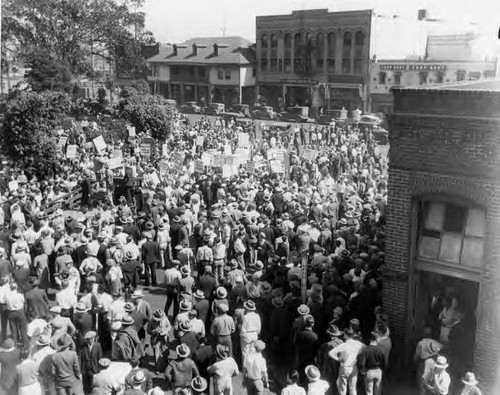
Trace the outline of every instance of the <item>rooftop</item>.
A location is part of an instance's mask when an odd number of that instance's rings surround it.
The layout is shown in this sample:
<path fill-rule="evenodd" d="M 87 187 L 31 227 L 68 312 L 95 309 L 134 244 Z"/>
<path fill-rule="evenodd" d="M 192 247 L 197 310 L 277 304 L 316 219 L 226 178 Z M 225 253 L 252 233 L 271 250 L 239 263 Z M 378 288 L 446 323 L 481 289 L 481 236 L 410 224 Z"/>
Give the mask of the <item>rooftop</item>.
<path fill-rule="evenodd" d="M 423 86 L 403 87 L 392 88 L 393 90 L 402 91 L 453 91 L 476 92 L 500 92 L 500 79 L 488 79 L 490 80 L 469 81 L 465 81 L 456 83 L 448 84 L 440 84 Z"/>
<path fill-rule="evenodd" d="M 185 64 L 235 64 L 246 65 L 255 63 L 255 52 L 250 41 L 238 36 L 232 36 L 228 37 L 203 37 L 193 38 L 182 43 L 172 45 L 172 47 L 160 48 L 160 53 L 148 59 L 147 62 L 152 63 Z"/>

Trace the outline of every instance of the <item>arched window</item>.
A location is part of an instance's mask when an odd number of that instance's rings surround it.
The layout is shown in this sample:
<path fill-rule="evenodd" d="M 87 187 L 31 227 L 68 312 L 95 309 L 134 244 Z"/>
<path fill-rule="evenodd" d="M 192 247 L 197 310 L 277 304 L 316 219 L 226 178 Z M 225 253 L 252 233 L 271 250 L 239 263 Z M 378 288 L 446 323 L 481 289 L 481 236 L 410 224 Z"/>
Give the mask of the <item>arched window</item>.
<path fill-rule="evenodd" d="M 320 32 L 320 33 L 317 34 L 316 41 L 316 66 L 319 71 L 323 71 L 325 62 L 325 39 L 324 34 Z"/>
<path fill-rule="evenodd" d="M 362 73 L 363 63 L 363 55 L 364 47 L 365 35 L 362 31 L 358 31 L 355 35 L 354 60 L 354 73 L 356 74 L 360 74 Z"/>
<path fill-rule="evenodd" d="M 351 56 L 352 40 L 352 36 L 351 32 L 345 32 L 343 36 L 342 57 L 342 73 L 345 74 L 349 74 L 351 71 Z"/>
<path fill-rule="evenodd" d="M 263 34 L 261 37 L 261 45 L 262 49 L 267 49 L 268 47 L 268 38 L 266 34 Z"/>
<path fill-rule="evenodd" d="M 270 37 L 270 47 L 271 51 L 270 62 L 270 72 L 274 72 L 278 71 L 278 53 L 277 55 L 278 42 L 277 35 L 273 33 Z"/>
<path fill-rule="evenodd" d="M 291 65 L 292 45 L 292 36 L 289 32 L 284 35 L 284 72 L 288 72 L 287 73 L 292 71 Z"/>
<path fill-rule="evenodd" d="M 301 72 L 302 70 L 302 54 L 303 48 L 302 41 L 302 37 L 300 33 L 296 33 L 294 36 L 294 72 Z"/>
<path fill-rule="evenodd" d="M 330 32 L 327 37 L 327 72 L 330 73 L 334 73 L 335 69 L 336 46 L 336 37 L 335 33 L 331 32 Z"/>

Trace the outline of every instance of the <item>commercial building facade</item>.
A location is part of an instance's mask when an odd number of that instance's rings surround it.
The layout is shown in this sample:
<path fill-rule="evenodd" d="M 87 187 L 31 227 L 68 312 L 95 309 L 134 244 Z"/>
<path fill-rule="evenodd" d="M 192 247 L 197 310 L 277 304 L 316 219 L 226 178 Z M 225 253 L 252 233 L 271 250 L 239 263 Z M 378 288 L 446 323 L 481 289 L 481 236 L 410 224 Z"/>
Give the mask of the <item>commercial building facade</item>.
<path fill-rule="evenodd" d="M 189 101 L 195 101 L 205 105 L 214 102 L 223 103 L 227 106 L 238 103 L 253 103 L 255 99 L 255 53 L 251 43 L 240 37 L 208 37 L 206 38 L 195 38 L 180 44 L 175 44 L 170 47 L 161 49 L 159 54 L 146 60 L 150 71 L 148 79 L 152 92 L 163 95 L 167 98 L 176 100 L 179 105 Z"/>
<path fill-rule="evenodd" d="M 295 104 L 316 108 L 340 108 L 344 105 L 348 110 L 363 109 L 367 98 L 367 83 L 369 74 L 370 36 L 373 14 L 371 10 L 342 12 L 330 12 L 326 9 L 295 11 L 288 15 L 258 16 L 256 20 L 256 52 L 258 61 L 257 80 L 258 93 L 263 101 L 277 109 Z"/>
<path fill-rule="evenodd" d="M 446 84 L 468 80 L 473 81 L 497 77 L 498 71 L 498 58 L 494 55 L 486 55 L 481 37 L 470 34 L 431 35 L 427 37 L 425 51 L 407 58 L 391 59 L 377 59 L 371 64 L 370 73 L 370 107 L 373 112 L 391 113 L 393 105 L 392 87 L 404 87 Z"/>
<path fill-rule="evenodd" d="M 500 394 L 499 380 L 500 358 L 500 267 L 498 257 L 500 242 L 500 114 L 500 81 L 467 82 L 439 88 L 394 88 L 394 112 L 389 121 L 390 133 L 388 204 L 386 235 L 386 265 L 384 269 L 384 307 L 390 317 L 394 350 L 395 366 L 409 366 L 417 341 L 424 337 L 433 336 L 447 345 L 443 351 L 448 357 L 453 381 L 460 383 L 460 375 L 467 370 L 474 371 L 486 393 Z M 442 311 L 454 311 L 452 326 L 440 317 Z"/>

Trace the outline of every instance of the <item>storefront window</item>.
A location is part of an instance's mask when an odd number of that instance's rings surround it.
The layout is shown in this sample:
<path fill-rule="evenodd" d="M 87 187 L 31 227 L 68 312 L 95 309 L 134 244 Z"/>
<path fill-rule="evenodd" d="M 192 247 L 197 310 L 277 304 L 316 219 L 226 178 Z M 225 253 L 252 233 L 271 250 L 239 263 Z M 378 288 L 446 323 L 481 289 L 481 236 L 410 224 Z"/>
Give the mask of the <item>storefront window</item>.
<path fill-rule="evenodd" d="M 486 217 L 485 210 L 478 208 L 474 208 L 447 203 L 426 201 L 422 203 L 422 220 L 418 250 L 418 257 L 425 258 L 470 267 L 477 268 L 481 266 L 483 257 Z"/>
<path fill-rule="evenodd" d="M 394 84 L 397 85 L 401 85 L 401 78 L 402 74 L 400 72 L 396 72 L 395 74 L 394 72 Z"/>

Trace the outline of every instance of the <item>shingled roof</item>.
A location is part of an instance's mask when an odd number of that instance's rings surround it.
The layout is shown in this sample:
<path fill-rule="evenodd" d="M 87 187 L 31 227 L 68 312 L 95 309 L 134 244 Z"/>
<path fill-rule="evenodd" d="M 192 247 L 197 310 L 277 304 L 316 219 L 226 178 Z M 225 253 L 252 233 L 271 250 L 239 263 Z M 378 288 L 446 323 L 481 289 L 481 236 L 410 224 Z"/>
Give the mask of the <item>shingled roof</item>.
<path fill-rule="evenodd" d="M 147 59 L 148 63 L 187 64 L 232 64 L 247 65 L 256 63 L 255 51 L 252 42 L 238 36 L 230 37 L 203 37 L 191 39 L 179 44 L 175 44 L 171 47 L 161 49 L 159 54 Z"/>

